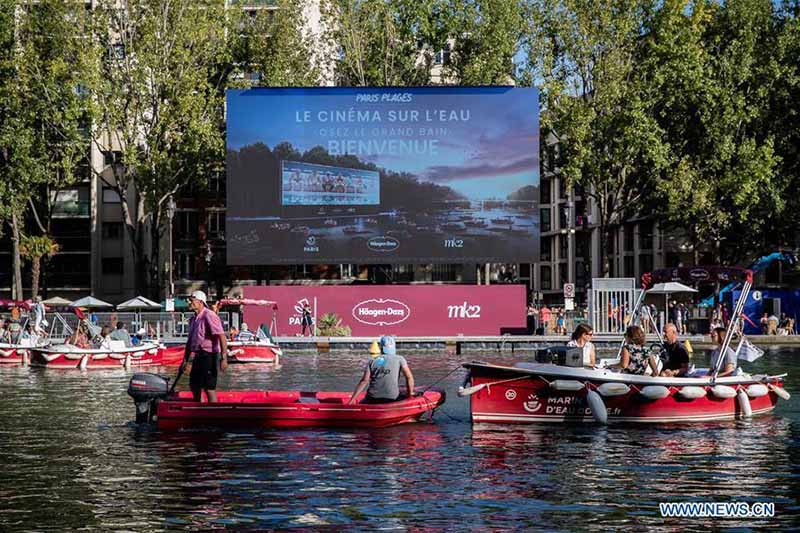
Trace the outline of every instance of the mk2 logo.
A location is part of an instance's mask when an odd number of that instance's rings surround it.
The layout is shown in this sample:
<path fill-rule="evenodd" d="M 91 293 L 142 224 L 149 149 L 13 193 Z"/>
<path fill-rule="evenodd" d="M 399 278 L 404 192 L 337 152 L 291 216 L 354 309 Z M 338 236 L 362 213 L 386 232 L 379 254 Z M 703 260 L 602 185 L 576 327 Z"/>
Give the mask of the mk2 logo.
<path fill-rule="evenodd" d="M 444 240 L 444 248 L 464 248 L 464 240 L 457 238 L 449 238 Z"/>
<path fill-rule="evenodd" d="M 448 314 L 448 318 L 458 318 L 473 319 L 480 318 L 481 310 L 481 305 L 470 305 L 466 301 L 459 305 L 451 305 L 447 307 Z"/>

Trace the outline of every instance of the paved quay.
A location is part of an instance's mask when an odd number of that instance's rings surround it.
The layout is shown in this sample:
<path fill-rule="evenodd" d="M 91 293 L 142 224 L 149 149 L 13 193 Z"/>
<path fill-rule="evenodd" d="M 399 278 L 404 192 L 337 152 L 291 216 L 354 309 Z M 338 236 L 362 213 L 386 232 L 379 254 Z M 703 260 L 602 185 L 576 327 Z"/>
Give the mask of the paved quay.
<path fill-rule="evenodd" d="M 568 336 L 557 335 L 545 336 L 518 336 L 505 335 L 501 336 L 400 336 L 396 338 L 400 349 L 432 352 L 451 351 L 456 353 L 501 352 L 530 351 L 556 345 L 563 345 L 569 340 Z M 376 339 L 372 337 L 314 337 L 278 336 L 274 339 L 288 352 L 298 351 L 323 352 L 343 350 L 350 351 L 367 351 L 371 343 Z M 746 337 L 754 344 L 761 347 L 793 347 L 800 346 L 800 336 L 763 336 L 759 335 Z M 622 335 L 595 335 L 593 341 L 599 349 L 610 350 L 618 347 L 622 339 Z M 709 336 L 680 336 L 681 342 L 688 340 L 696 349 L 709 349 L 713 347 Z M 657 342 L 657 337 L 650 335 L 647 343 Z"/>

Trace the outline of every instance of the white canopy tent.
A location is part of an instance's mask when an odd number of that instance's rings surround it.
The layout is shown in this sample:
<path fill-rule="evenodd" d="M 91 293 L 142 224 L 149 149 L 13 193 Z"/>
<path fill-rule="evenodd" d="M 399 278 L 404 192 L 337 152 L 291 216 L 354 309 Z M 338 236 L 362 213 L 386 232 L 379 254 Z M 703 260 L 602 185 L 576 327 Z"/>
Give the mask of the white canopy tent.
<path fill-rule="evenodd" d="M 71 305 L 72 301 L 66 299 L 58 296 L 43 300 L 43 302 L 46 306 L 59 307 L 67 307 Z"/>
<path fill-rule="evenodd" d="M 664 319 L 661 325 L 662 332 L 668 320 L 668 307 L 669 295 L 675 293 L 697 293 L 698 291 L 693 288 L 678 282 L 667 282 L 663 283 L 656 283 L 651 289 L 647 290 L 647 294 L 665 294 L 665 302 Z"/>
<path fill-rule="evenodd" d="M 160 309 L 161 307 L 159 303 L 150 300 L 145 297 L 141 296 L 136 297 L 131 299 L 118 305 L 117 306 L 117 310 L 130 310 L 153 309 Z"/>
<path fill-rule="evenodd" d="M 89 309 L 104 308 L 110 308 L 114 306 L 109 303 L 96 298 L 92 296 L 87 296 L 71 303 L 69 307 L 78 308 L 85 308 Z"/>

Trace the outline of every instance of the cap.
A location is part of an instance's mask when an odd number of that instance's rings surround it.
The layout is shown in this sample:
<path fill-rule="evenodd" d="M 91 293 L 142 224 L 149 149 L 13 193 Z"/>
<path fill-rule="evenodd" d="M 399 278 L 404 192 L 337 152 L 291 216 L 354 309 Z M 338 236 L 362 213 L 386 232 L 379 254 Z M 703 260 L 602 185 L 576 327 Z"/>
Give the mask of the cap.
<path fill-rule="evenodd" d="M 199 290 L 192 292 L 188 299 L 195 299 L 200 301 L 204 303 L 203 304 L 207 306 L 207 299 L 206 294 L 202 291 Z"/>
<path fill-rule="evenodd" d="M 380 354 L 381 350 L 379 346 L 377 341 L 373 341 L 370 346 L 369 351 L 370 354 L 375 356 Z"/>
<path fill-rule="evenodd" d="M 40 325 L 44 327 L 48 327 L 49 325 L 48 321 L 46 320 L 42 320 L 40 324 Z"/>
<path fill-rule="evenodd" d="M 380 338 L 381 353 L 387 355 L 396 355 L 396 347 L 394 337 L 389 336 L 385 335 Z"/>
<path fill-rule="evenodd" d="M 137 331 L 138 336 L 139 335 L 145 335 L 146 333 L 146 329 L 143 327 Z"/>

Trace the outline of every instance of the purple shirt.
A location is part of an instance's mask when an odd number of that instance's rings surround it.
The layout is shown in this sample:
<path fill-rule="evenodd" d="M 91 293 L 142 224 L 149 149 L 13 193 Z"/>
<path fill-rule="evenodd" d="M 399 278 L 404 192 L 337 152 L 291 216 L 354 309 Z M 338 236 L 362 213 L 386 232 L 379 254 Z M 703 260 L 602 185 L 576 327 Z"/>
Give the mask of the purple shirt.
<path fill-rule="evenodd" d="M 217 335 L 224 335 L 224 331 L 219 316 L 205 307 L 201 312 L 194 317 L 190 319 L 188 338 L 187 344 L 191 353 L 202 351 L 214 353 L 220 353 L 220 342 Z"/>

